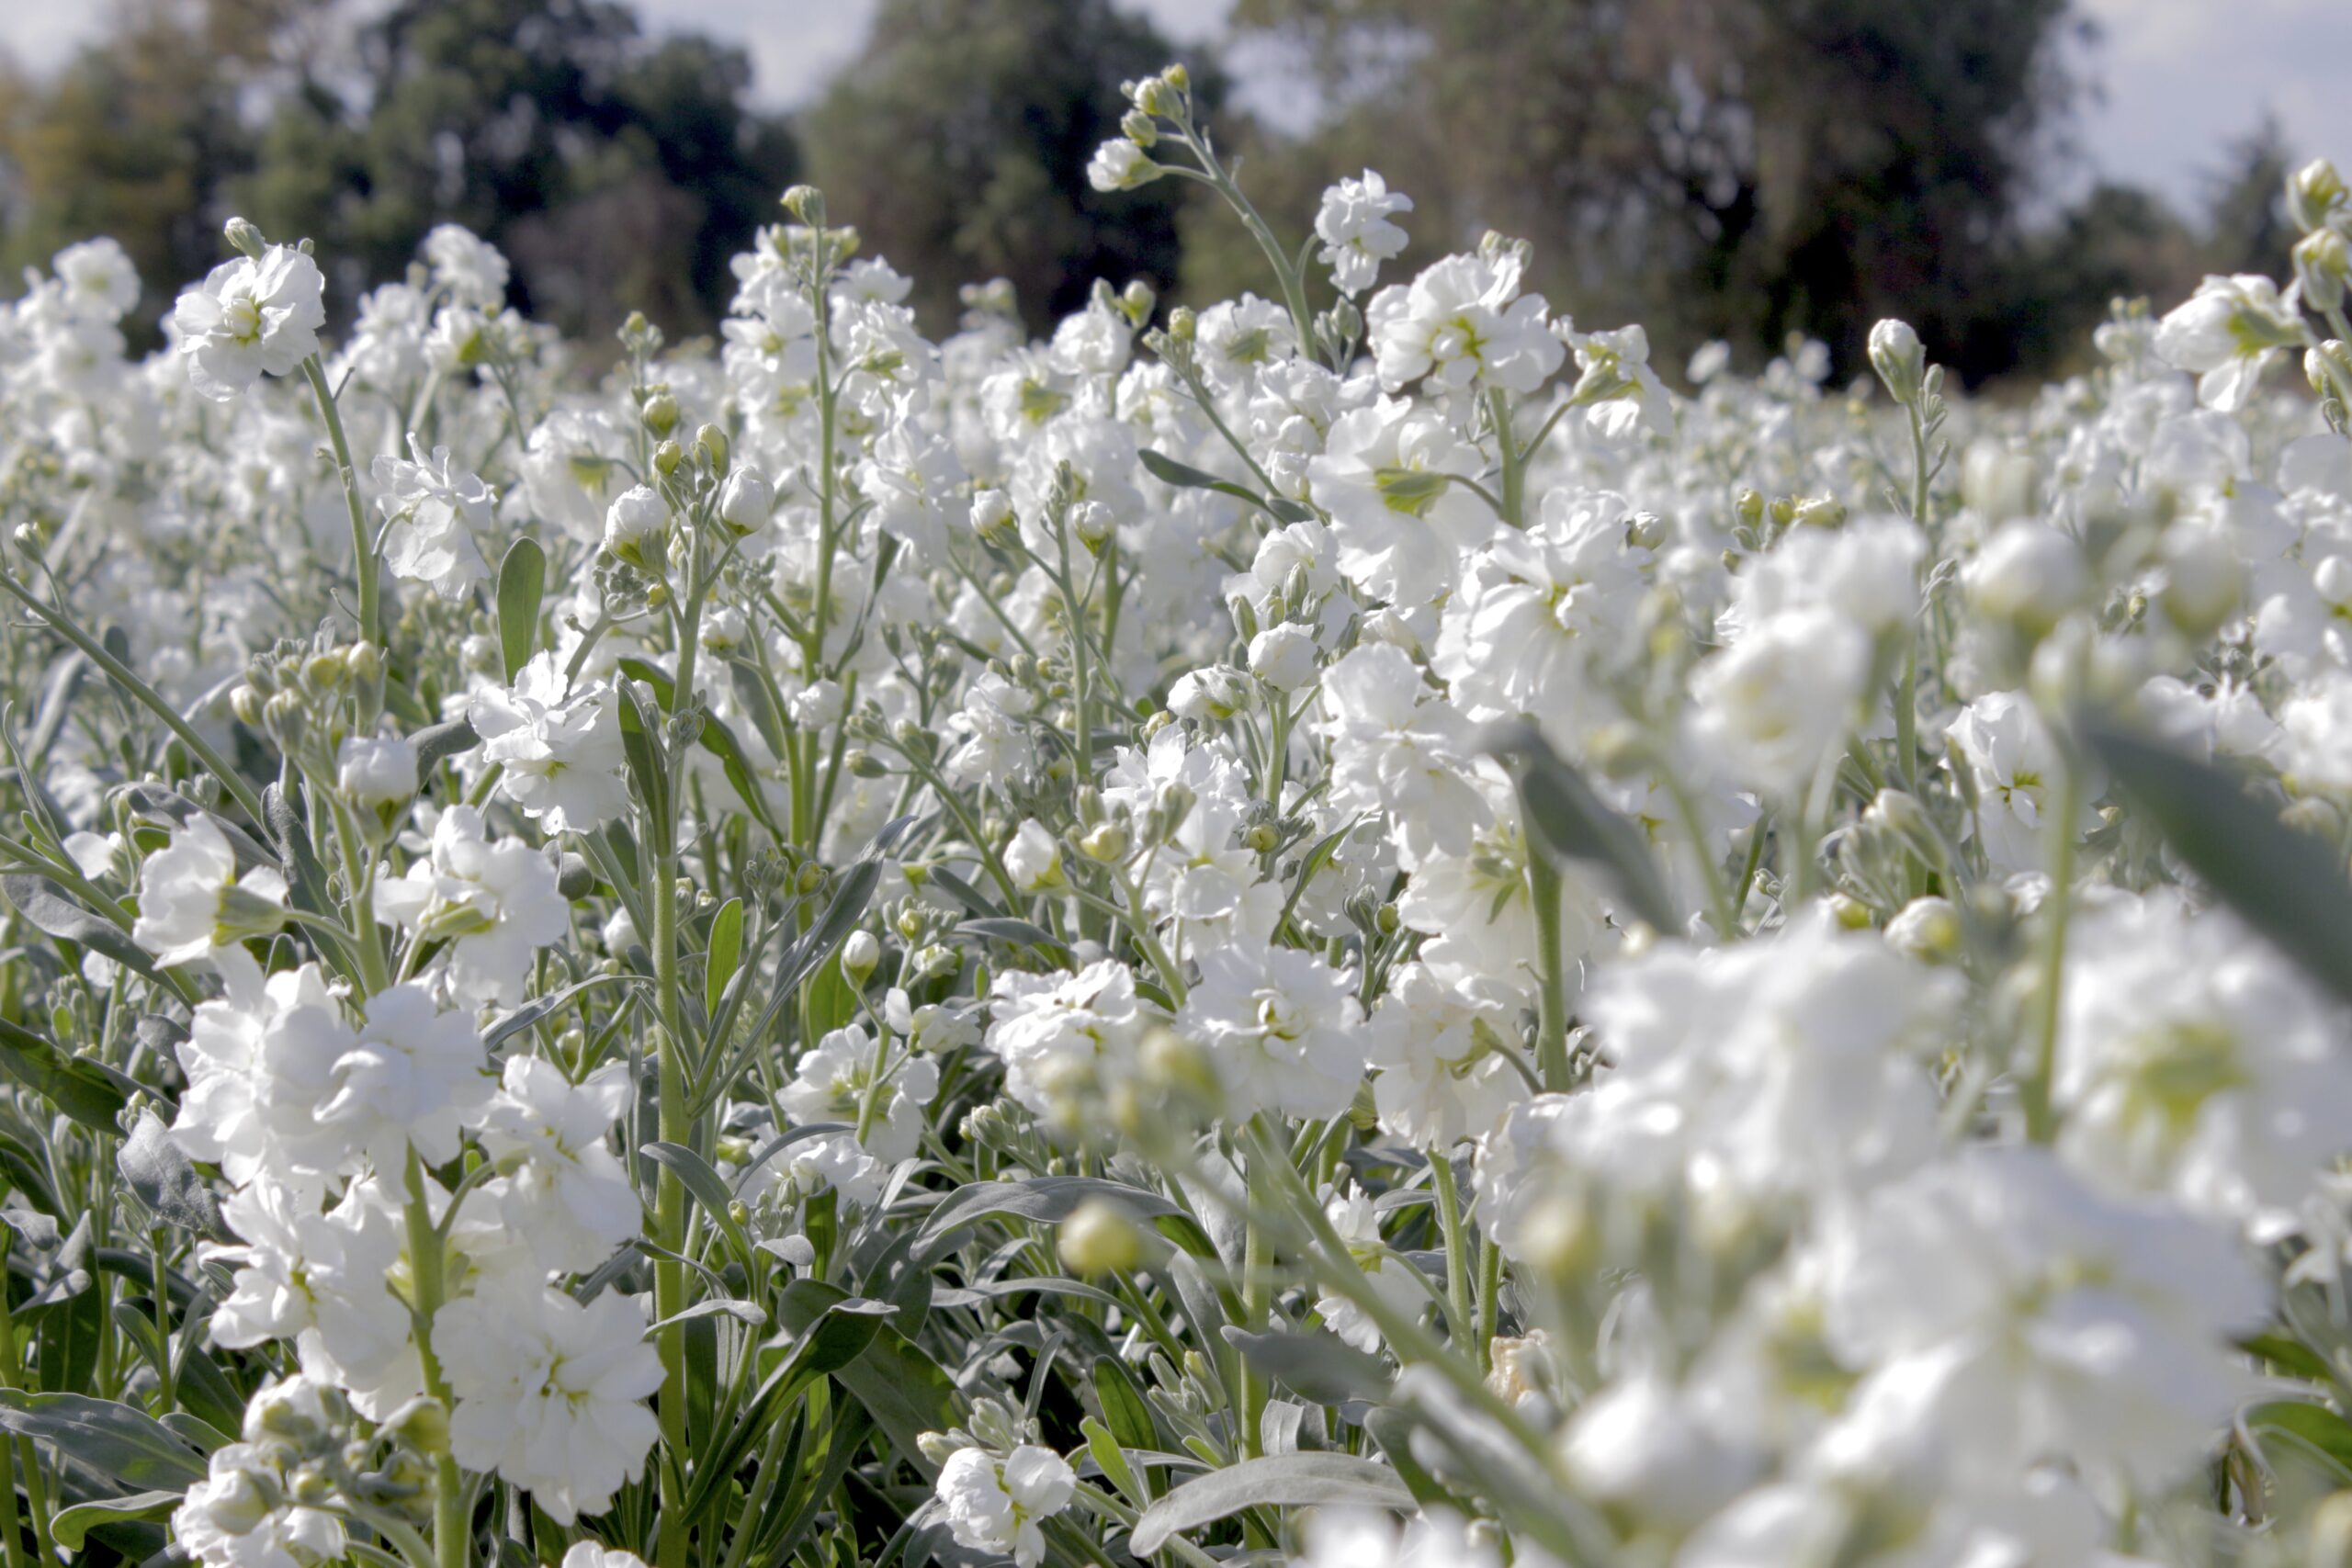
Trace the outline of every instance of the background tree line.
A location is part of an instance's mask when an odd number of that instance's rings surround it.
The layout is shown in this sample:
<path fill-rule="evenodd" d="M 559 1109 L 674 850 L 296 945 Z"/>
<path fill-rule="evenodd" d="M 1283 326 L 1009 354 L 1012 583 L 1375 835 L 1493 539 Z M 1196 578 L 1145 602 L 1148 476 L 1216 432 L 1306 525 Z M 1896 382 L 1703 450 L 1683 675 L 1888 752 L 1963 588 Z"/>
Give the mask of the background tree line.
<path fill-rule="evenodd" d="M 731 289 L 727 265 L 795 178 L 823 185 L 833 212 L 917 281 L 916 303 L 933 330 L 952 323 L 961 282 L 1005 276 L 1035 327 L 1080 304 L 1092 277 L 1144 278 L 1175 299 L 1265 287 L 1253 249 L 1219 207 L 1171 181 L 1107 197 L 1087 187 L 1084 164 L 1116 124 L 1118 82 L 1154 71 L 1177 52 L 1147 23 L 1099 0 L 885 0 L 865 50 L 809 107 L 787 118 L 756 109 L 742 51 L 698 35 L 649 36 L 619 0 L 397 0 L 361 17 L 336 0 L 127 0 L 113 35 L 46 78 L 0 73 L 0 260 L 11 272 L 92 232 L 121 238 L 151 287 L 142 321 L 218 259 L 220 220 L 242 210 L 271 232 L 315 237 L 345 305 L 368 283 L 400 274 L 434 222 L 463 221 L 513 258 L 519 305 L 570 331 L 603 337 L 627 309 L 643 308 L 676 335 L 710 331 Z M 2059 0 L 1238 0 L 1232 46 L 1282 64 L 1304 131 L 1259 123 L 1230 107 L 1218 61 L 1189 54 L 1219 135 L 1270 220 L 1302 238 L 1324 183 L 1369 164 L 1415 198 L 1414 247 L 1390 276 L 1497 229 L 1536 243 L 1535 287 L 1587 325 L 1647 324 L 1663 364 L 1715 337 L 1752 365 L 1798 332 L 1825 339 L 1850 367 L 1871 321 L 1899 312 L 1971 380 L 2066 364 L 2115 296 L 2183 293 L 2198 274 L 2264 254 L 2286 151 L 2270 132 L 2250 137 L 2201 225 L 2141 190 L 2099 184 L 2061 207 L 2053 177 L 2075 167 L 2066 132 L 2087 91 L 2084 23 Z"/>

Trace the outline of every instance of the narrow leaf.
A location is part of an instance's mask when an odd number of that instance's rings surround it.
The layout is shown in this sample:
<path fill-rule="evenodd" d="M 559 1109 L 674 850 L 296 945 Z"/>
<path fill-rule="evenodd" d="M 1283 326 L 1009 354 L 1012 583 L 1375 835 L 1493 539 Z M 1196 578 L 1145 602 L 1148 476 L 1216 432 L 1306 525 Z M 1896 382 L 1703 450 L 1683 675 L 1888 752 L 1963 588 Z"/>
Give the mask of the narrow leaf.
<path fill-rule="evenodd" d="M 535 538 L 524 536 L 510 546 L 501 564 L 496 590 L 501 647 L 507 681 L 512 683 L 533 655 L 537 638 L 539 612 L 544 591 L 547 563 L 544 550 Z"/>

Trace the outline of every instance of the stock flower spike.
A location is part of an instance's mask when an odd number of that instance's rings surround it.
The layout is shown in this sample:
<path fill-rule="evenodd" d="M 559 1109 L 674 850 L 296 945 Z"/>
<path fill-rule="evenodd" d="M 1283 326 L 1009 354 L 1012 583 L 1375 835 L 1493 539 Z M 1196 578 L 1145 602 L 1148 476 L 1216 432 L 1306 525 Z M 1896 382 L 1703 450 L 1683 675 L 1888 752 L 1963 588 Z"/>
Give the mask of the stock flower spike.
<path fill-rule="evenodd" d="M 446 224 L 323 344 L 330 258 L 231 222 L 232 259 L 181 296 L 161 355 L 127 355 L 138 275 L 111 241 L 69 246 L 0 313 L 0 581 L 15 616 L 1 674 L 0 1160 L 11 1289 L 0 1322 L 0 1556 L 229 1568 L 734 1568 L 876 1562 L 1700 1568 L 2339 1564 L 2352 1532 L 2344 1280 L 2352 1258 L 2352 351 L 2336 274 L 2352 230 L 2331 167 L 2290 181 L 2290 252 L 2161 311 L 2120 306 L 2082 372 L 2027 400 L 1962 397 L 1920 331 L 1885 321 L 1849 362 L 1806 342 L 1758 365 L 1712 344 L 1676 391 L 1640 326 L 1579 327 L 1527 288 L 1529 248 L 1506 237 L 1406 265 L 1408 198 L 1366 169 L 1305 214 L 1258 210 L 1172 68 L 1135 83 L 1088 175 L 1107 206 L 1150 179 L 1201 186 L 1265 254 L 1260 292 L 1186 306 L 1115 277 L 1036 342 L 993 284 L 934 342 L 904 277 L 800 186 L 733 265 L 734 305 L 711 342 L 672 346 L 640 317 L 601 355 L 527 322 L 504 255 Z"/>

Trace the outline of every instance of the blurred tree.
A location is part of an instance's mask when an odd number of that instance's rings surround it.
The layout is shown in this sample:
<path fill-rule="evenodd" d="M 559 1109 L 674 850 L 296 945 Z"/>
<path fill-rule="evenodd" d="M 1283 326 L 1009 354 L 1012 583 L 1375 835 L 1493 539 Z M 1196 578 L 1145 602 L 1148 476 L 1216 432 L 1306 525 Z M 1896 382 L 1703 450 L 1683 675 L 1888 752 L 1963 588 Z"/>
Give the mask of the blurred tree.
<path fill-rule="evenodd" d="M 1107 0 L 885 0 L 865 50 L 798 124 L 813 180 L 825 190 L 833 218 L 859 227 L 868 253 L 883 254 L 916 278 L 915 304 L 933 329 L 953 323 L 959 285 L 1001 275 L 1012 282 L 1029 324 L 1038 329 L 1084 304 L 1092 278 L 1143 279 L 1166 291 L 1178 274 L 1177 215 L 1184 192 L 1172 179 L 1133 193 L 1104 196 L 1088 186 L 1084 166 L 1125 111 L 1119 83 L 1155 73 L 1176 56 L 1148 23 L 1114 9 Z M 1195 69 L 1195 92 L 1214 105 L 1220 93 L 1215 71 Z"/>
<path fill-rule="evenodd" d="M 1245 37 L 1295 53 L 1326 104 L 1321 125 L 1299 149 L 1264 151 L 1332 168 L 1371 161 L 1418 202 L 1409 266 L 1494 227 L 1537 243 L 1537 285 L 1592 325 L 1643 319 L 1671 351 L 1715 335 L 1770 351 L 1792 330 L 1823 337 L 1852 366 L 1871 321 L 1889 312 L 1909 317 L 1943 355 L 1977 342 L 1977 320 L 2007 306 L 1994 287 L 2011 275 L 2035 162 L 2064 121 L 2076 88 L 2063 41 L 2075 23 L 2064 0 L 1242 0 L 1235 17 Z M 1970 372 L 2007 369 L 1996 345 Z"/>
<path fill-rule="evenodd" d="M 253 62 L 234 36 L 221 36 L 207 14 L 191 15 L 169 0 L 140 0 L 123 10 L 121 31 L 104 47 L 83 50 L 47 83 L 13 71 L 0 71 L 0 276 L 11 278 L 25 265 L 43 265 L 62 245 L 102 232 L 121 241 L 149 288 L 129 324 L 135 330 L 165 310 L 176 287 L 223 259 L 215 199 L 222 179 L 251 163 L 251 139 L 237 113 L 240 82 Z"/>
<path fill-rule="evenodd" d="M 2206 271 L 2229 274 L 2250 272 L 2280 276 L 2283 259 L 2300 236 L 2289 219 L 2282 196 L 2285 181 L 2295 163 L 2277 118 L 2267 115 L 2256 127 L 2226 150 L 2222 168 L 2211 183 L 2211 241 L 2204 260 Z"/>
<path fill-rule="evenodd" d="M 514 262 L 518 306 L 572 331 L 600 336 L 634 307 L 677 331 L 707 330 L 726 304 L 729 256 L 746 247 L 797 168 L 785 127 L 744 107 L 751 70 L 742 51 L 693 36 L 645 40 L 630 9 L 605 0 L 401 0 L 356 32 L 347 62 L 305 62 L 278 103 L 239 196 L 266 231 L 310 234 L 358 280 L 396 275 L 435 222 L 459 221 L 500 245 Z"/>
<path fill-rule="evenodd" d="M 221 259 L 219 223 L 240 209 L 274 235 L 313 237 L 344 308 L 368 283 L 400 275 L 434 223 L 461 221 L 510 253 L 518 305 L 572 332 L 602 336 L 628 309 L 641 308 L 675 333 L 708 330 L 732 290 L 727 258 L 747 246 L 797 167 L 785 124 L 746 107 L 751 69 L 743 51 L 695 36 L 641 37 L 633 11 L 606 0 L 400 0 L 380 11 L 336 0 L 134 0 L 116 37 L 82 51 L 49 84 L 0 76 L 0 258 L 40 262 L 64 242 L 105 231 L 123 240 L 152 288 L 142 318 L 161 312 L 175 288 Z"/>

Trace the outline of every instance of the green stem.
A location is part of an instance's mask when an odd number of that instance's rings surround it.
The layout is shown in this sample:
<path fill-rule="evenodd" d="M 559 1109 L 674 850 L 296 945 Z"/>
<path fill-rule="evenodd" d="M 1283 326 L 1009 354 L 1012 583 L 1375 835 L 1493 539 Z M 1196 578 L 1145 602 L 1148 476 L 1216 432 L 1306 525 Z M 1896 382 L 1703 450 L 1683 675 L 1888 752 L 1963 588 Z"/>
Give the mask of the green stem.
<path fill-rule="evenodd" d="M 384 648 L 381 626 L 379 569 L 368 528 L 355 467 L 337 405 L 317 355 L 304 359 L 301 367 L 328 433 L 346 502 L 352 535 L 357 584 L 359 637 Z"/>
<path fill-rule="evenodd" d="M 1441 1226 L 1447 1268 L 1446 1292 L 1449 1328 L 1457 1348 L 1473 1331 L 1474 1317 L 1469 1262 L 1458 1189 L 1450 1156 L 1444 1150 L 1433 1146 L 1428 1150 L 1433 1197 Z"/>
<path fill-rule="evenodd" d="M 446 1247 L 431 1217 L 422 1160 L 412 1145 L 408 1153 L 404 1175 L 407 1196 L 405 1208 L 419 1362 L 425 1393 L 449 1409 L 454 1402 L 432 1341 L 432 1323 L 446 1296 Z M 470 1535 L 465 1513 L 462 1481 L 454 1458 L 445 1450 L 436 1458 L 434 1479 L 435 1561 L 438 1568 L 465 1568 L 470 1558 Z"/>
<path fill-rule="evenodd" d="M 2080 806 L 2081 777 L 2070 744 L 2060 741 L 2056 798 L 2049 828 L 2050 886 L 2041 911 L 2043 924 L 2033 1063 L 2020 1093 L 2029 1140 L 2044 1145 L 2053 1140 L 2057 1126 L 2052 1097 L 2075 852 L 2075 820 Z"/>
<path fill-rule="evenodd" d="M 1529 845 L 1526 878 L 1538 931 L 1539 1013 L 1536 1066 L 1546 1090 L 1564 1093 L 1571 1087 L 1566 1043 L 1567 1026 L 1566 957 L 1563 929 L 1563 889 L 1560 874 L 1540 849 Z"/>

